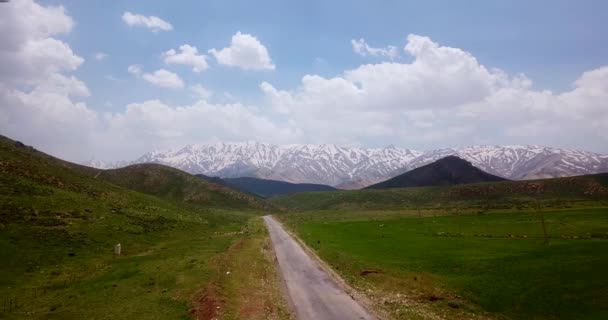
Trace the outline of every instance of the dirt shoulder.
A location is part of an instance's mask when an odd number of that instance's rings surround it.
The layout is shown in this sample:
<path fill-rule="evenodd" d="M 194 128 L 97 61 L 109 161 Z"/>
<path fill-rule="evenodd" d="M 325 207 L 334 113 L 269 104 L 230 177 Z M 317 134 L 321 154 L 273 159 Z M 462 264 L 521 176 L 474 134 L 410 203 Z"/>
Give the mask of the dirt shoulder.
<path fill-rule="evenodd" d="M 219 257 L 215 263 L 218 275 L 214 282 L 201 289 L 194 300 L 191 315 L 198 320 L 225 319 L 269 319 L 280 320 L 293 318 L 281 291 L 281 282 L 276 269 L 270 240 L 261 217 L 255 217 L 250 220 L 246 229 L 242 230 L 243 237 L 237 242 L 225 253 Z"/>

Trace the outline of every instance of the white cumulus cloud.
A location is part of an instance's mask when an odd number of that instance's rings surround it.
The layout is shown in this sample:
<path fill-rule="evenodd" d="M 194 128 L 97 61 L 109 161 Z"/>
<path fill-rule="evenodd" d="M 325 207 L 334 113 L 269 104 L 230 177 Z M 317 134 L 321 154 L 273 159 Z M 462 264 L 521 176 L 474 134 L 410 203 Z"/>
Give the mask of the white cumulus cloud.
<path fill-rule="evenodd" d="M 122 14 L 122 20 L 129 26 L 136 26 L 145 27 L 151 30 L 152 32 L 167 31 L 173 30 L 173 26 L 168 22 L 158 17 L 154 16 L 146 16 L 139 14 L 132 13 L 127 11 Z"/>
<path fill-rule="evenodd" d="M 196 47 L 185 44 L 179 47 L 180 53 L 173 49 L 171 49 L 163 53 L 162 56 L 166 64 L 178 64 L 187 65 L 192 67 L 194 72 L 201 72 L 206 70 L 209 66 L 206 60 L 208 56 L 198 54 L 198 50 Z"/>
<path fill-rule="evenodd" d="M 216 59 L 219 64 L 238 67 L 247 70 L 274 70 L 275 66 L 272 61 L 266 47 L 255 37 L 249 34 L 245 34 L 238 32 L 232 36 L 231 45 L 228 47 L 218 50 L 214 48 L 209 51 Z"/>
<path fill-rule="evenodd" d="M 392 60 L 396 59 L 399 55 L 399 51 L 398 51 L 397 47 L 390 45 L 384 48 L 376 48 L 369 46 L 365 40 L 363 38 L 359 39 L 355 39 L 351 40 L 351 44 L 354 52 L 362 56 L 386 57 Z"/>
<path fill-rule="evenodd" d="M 73 71 L 83 63 L 84 59 L 74 53 L 68 44 L 53 37 L 70 33 L 74 25 L 72 18 L 65 13 L 65 9 L 61 6 L 42 6 L 31 0 L 21 0 L 1 4 L 0 13 L 0 64 L 0 80 L 4 83 L 34 85 L 45 81 L 50 76 L 56 73 Z"/>
<path fill-rule="evenodd" d="M 196 143 L 216 141 L 240 141 L 247 137 L 254 140 L 266 140 L 271 136 L 278 137 L 276 141 L 289 142 L 297 139 L 298 131 L 288 124 L 276 123 L 261 114 L 256 107 L 248 106 L 239 103 L 225 104 L 213 104 L 203 100 L 198 101 L 190 105 L 178 106 L 169 105 L 158 100 L 150 100 L 139 103 L 134 103 L 127 105 L 124 111 L 108 115 L 105 128 L 97 143 L 102 154 L 120 154 L 134 157 L 157 147 L 161 148 L 180 147 L 188 143 Z"/>
<path fill-rule="evenodd" d="M 90 135 L 95 129 L 97 114 L 82 103 L 74 100 L 88 96 L 90 92 L 85 83 L 73 76 L 68 75 L 83 63 L 84 59 L 74 53 L 68 44 L 54 37 L 70 33 L 74 25 L 72 18 L 68 16 L 62 6 L 44 6 L 30 0 L 21 0 L 0 4 L 0 74 L 0 134 L 30 142 L 46 151 L 68 158 L 76 158 L 88 144 Z"/>
<path fill-rule="evenodd" d="M 190 89 L 198 99 L 204 100 L 208 100 L 213 94 L 213 92 L 199 84 L 195 84 L 195 85 L 190 86 L 189 90 Z"/>
<path fill-rule="evenodd" d="M 129 65 L 127 69 L 128 73 L 135 75 L 140 75 L 142 72 L 142 67 L 139 65 L 135 64 L 133 65 Z"/>
<path fill-rule="evenodd" d="M 388 62 L 362 65 L 337 76 L 328 78 L 316 75 L 305 75 L 297 88 L 280 90 L 268 83 L 261 83 L 261 88 L 273 110 L 287 115 L 311 142 L 331 141 L 348 144 L 353 143 L 373 144 L 379 141 L 397 141 L 407 146 L 424 149 L 479 143 L 506 144 L 514 143 L 529 144 L 541 144 L 607 151 L 608 138 L 605 134 L 608 121 L 608 66 L 586 72 L 575 82 L 572 90 L 561 93 L 533 89 L 531 80 L 520 74 L 510 75 L 498 69 L 485 67 L 470 53 L 462 49 L 442 46 L 427 37 L 409 34 L 404 50 L 414 58 L 411 63 Z"/>
<path fill-rule="evenodd" d="M 98 52 L 93 55 L 93 56 L 96 60 L 100 61 L 105 60 L 108 56 L 108 54 L 102 52 Z"/>
<path fill-rule="evenodd" d="M 84 160 L 93 156 L 107 160 L 132 159 L 154 148 L 178 147 L 195 142 L 256 140 L 278 143 L 336 143 L 366 145 L 381 145 L 391 143 L 422 149 L 479 143 L 506 144 L 516 143 L 554 145 L 608 153 L 608 66 L 599 66 L 580 75 L 569 90 L 557 92 L 535 88 L 526 76 L 508 73 L 482 64 L 467 50 L 443 46 L 424 36 L 409 35 L 403 52 L 413 58 L 407 63 L 387 62 L 362 65 L 329 77 L 312 74 L 304 76 L 296 87 L 280 88 L 263 81 L 259 86 L 264 98 L 258 106 L 238 102 L 238 97 L 230 97 L 231 103 L 213 103 L 208 100 L 212 92 L 198 83 L 187 88 L 198 100 L 185 105 L 175 105 L 152 98 L 113 108 L 112 112 L 94 110 L 81 101 L 91 93 L 85 83 L 71 74 L 85 61 L 73 52 L 69 44 L 55 37 L 71 32 L 74 23 L 61 6 L 42 6 L 33 1 L 21 0 L 2 4 L 0 20 L 0 37 L 0 134 L 21 140 L 51 154 L 74 161 Z M 184 88 L 184 81 L 176 74 L 163 69 L 148 73 L 137 65 L 131 65 L 126 71 L 155 85 L 170 88 Z M 257 52 L 244 61 L 250 70 L 261 61 Z M 234 38 L 229 49 L 243 46 L 242 41 Z M 239 55 L 229 50 L 227 54 L 233 63 Z M 273 65 L 266 51 L 265 65 Z M 228 100 L 228 95 L 220 93 L 217 98 Z"/>
<path fill-rule="evenodd" d="M 275 89 L 272 85 L 267 82 L 262 82 L 259 87 L 263 92 L 269 103 L 277 113 L 286 114 L 290 113 L 290 108 L 294 103 L 293 99 L 289 93 Z"/>
<path fill-rule="evenodd" d="M 142 76 L 143 79 L 152 84 L 159 87 L 175 89 L 182 88 L 184 87 L 184 83 L 182 79 L 175 73 L 168 71 L 164 69 L 159 69 L 152 73 L 144 73 Z"/>

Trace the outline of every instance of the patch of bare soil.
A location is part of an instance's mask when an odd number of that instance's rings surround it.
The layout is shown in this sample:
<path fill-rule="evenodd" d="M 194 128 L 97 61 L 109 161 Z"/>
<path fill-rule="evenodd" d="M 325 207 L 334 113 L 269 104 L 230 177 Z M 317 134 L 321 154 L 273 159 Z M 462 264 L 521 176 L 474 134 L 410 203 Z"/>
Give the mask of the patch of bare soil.
<path fill-rule="evenodd" d="M 370 274 L 383 274 L 384 272 L 383 270 L 379 269 L 367 269 L 360 272 L 361 277 L 362 276 L 366 276 Z"/>
<path fill-rule="evenodd" d="M 226 299 L 221 286 L 222 280 L 219 278 L 211 282 L 205 287 L 198 291 L 192 302 L 192 307 L 189 313 L 192 318 L 198 320 L 214 320 L 221 319 L 227 303 Z M 236 251 L 242 248 L 244 242 L 242 238 L 224 253 L 215 258 L 213 263 L 220 276 L 225 272 L 227 262 L 232 258 Z"/>
<path fill-rule="evenodd" d="M 192 318 L 198 320 L 208 320 L 219 319 L 225 303 L 224 299 L 221 294 L 219 287 L 213 282 L 198 292 L 193 302 L 193 307 L 189 313 Z"/>

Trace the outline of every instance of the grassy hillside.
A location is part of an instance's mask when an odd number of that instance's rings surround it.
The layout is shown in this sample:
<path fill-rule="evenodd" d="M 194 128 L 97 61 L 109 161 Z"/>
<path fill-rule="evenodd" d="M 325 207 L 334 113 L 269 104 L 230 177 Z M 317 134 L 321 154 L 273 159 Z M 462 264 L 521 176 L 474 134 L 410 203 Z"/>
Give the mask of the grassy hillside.
<path fill-rule="evenodd" d="M 516 319 L 608 319 L 608 278 L 605 274 L 608 266 L 608 208 L 589 209 L 564 209 L 543 211 L 550 244 L 545 244 L 539 214 L 535 211 L 516 211 L 478 215 L 435 215 L 426 211 L 419 217 L 417 210 L 391 212 L 356 211 L 331 211 L 291 213 L 278 216 L 328 263 L 352 285 L 368 296 L 379 308 L 384 310 L 394 319 L 475 319 L 483 318 Z"/>
<path fill-rule="evenodd" d="M 99 179 L 130 189 L 162 198 L 197 206 L 246 209 L 271 210 L 272 206 L 266 202 L 253 196 L 219 184 L 205 180 L 174 168 L 158 164 L 137 164 L 122 168 L 102 171 L 95 175 Z"/>
<path fill-rule="evenodd" d="M 435 187 L 424 187 L 378 190 L 357 190 L 301 193 L 273 198 L 272 202 L 280 206 L 298 210 L 315 210 L 336 209 L 357 210 L 380 209 L 433 209 L 448 210 L 460 208 L 469 208 L 474 210 L 519 208 L 523 209 L 540 205 L 544 207 L 566 207 L 586 203 L 590 205 L 608 205 L 608 173 L 585 176 L 527 181 L 509 181 L 449 186 Z"/>
<path fill-rule="evenodd" d="M 434 162 L 412 170 L 382 182 L 366 187 L 366 189 L 376 189 L 399 188 L 429 186 L 438 186 L 489 182 L 506 181 L 507 179 L 489 174 L 473 166 L 471 163 L 456 156 L 448 156 Z"/>
<path fill-rule="evenodd" d="M 242 306 L 242 295 L 250 290 L 267 303 L 277 317 L 287 317 L 282 301 L 276 299 L 278 284 L 269 269 L 273 268 L 272 260 L 262 255 L 248 256 L 248 263 L 258 265 L 257 269 L 246 269 L 234 264 L 240 255 L 258 249 L 256 244 L 268 237 L 256 227 L 260 222 L 256 215 L 264 205 L 261 201 L 231 190 L 204 183 L 193 182 L 184 174 L 161 167 L 146 174 L 145 168 L 127 168 L 124 174 L 114 171 L 108 173 L 59 160 L 1 136 L 0 141 L 0 253 L 3 261 L 0 265 L 0 297 L 3 301 L 2 319 L 128 319 L 184 319 L 191 315 L 203 319 L 221 316 L 237 319 Z M 267 286 L 236 286 L 225 274 L 227 267 L 234 272 L 262 279 Z M 252 318 L 264 319 L 265 314 L 259 310 L 250 314 Z M 114 245 L 122 244 L 122 255 L 114 255 Z M 222 311 L 205 312 L 212 307 Z"/>
<path fill-rule="evenodd" d="M 608 317 L 608 278 L 604 276 L 608 263 L 608 219 L 608 173 L 587 176 L 529 181 L 511 181 L 435 187 L 302 193 L 273 198 L 273 203 L 301 211 L 279 215 L 280 219 L 351 284 L 369 297 L 380 308 L 396 319 L 434 319 L 439 316 L 448 319 L 503 318 L 522 319 L 602 319 Z M 548 232 L 546 245 L 544 229 Z"/>

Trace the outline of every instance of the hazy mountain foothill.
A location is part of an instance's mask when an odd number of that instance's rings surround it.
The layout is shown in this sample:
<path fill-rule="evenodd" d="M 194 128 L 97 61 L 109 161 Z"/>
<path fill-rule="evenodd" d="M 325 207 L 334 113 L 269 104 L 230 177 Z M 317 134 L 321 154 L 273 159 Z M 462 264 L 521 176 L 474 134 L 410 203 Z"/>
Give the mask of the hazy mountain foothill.
<path fill-rule="evenodd" d="M 229 178 L 209 177 L 202 174 L 197 174 L 197 176 L 206 180 L 225 185 L 240 191 L 245 192 L 264 198 L 269 198 L 275 196 L 290 194 L 299 192 L 326 191 L 336 190 L 336 188 L 324 185 L 300 183 L 301 184 L 292 183 L 281 181 L 261 179 L 252 177 Z"/>

